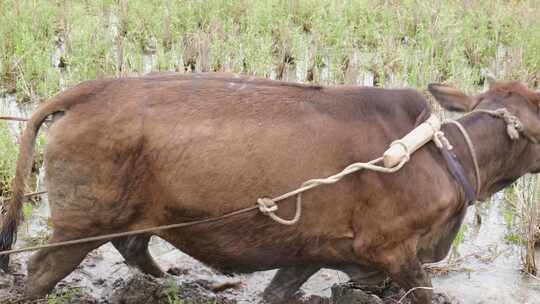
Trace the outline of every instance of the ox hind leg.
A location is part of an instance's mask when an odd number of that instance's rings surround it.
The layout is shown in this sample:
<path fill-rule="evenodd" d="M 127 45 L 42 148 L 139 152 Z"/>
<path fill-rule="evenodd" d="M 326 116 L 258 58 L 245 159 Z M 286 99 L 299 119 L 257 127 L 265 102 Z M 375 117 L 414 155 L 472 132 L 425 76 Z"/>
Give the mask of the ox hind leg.
<path fill-rule="evenodd" d="M 144 273 L 149 274 L 155 277 L 163 277 L 165 274 L 157 264 L 149 252 L 148 245 L 151 235 L 139 235 L 116 239 L 112 241 L 115 248 L 119 251 L 126 261 L 128 265 L 137 267 L 139 269 Z"/>
<path fill-rule="evenodd" d="M 35 254 L 31 258 L 28 263 L 28 274 L 25 287 L 25 296 L 30 299 L 41 298 L 45 297 L 54 287 L 57 283 L 72 272 L 82 261 L 88 253 L 105 243 L 105 241 L 84 243 L 66 246 L 41 249 Z M 64 241 L 67 240 L 53 236 L 51 243 Z"/>
<path fill-rule="evenodd" d="M 266 302 L 273 303 L 277 303 L 284 302 L 293 298 L 297 295 L 300 287 L 314 274 L 322 268 L 315 266 L 308 266 L 306 267 L 288 267 L 279 269 L 269 285 L 263 292 L 263 298 Z"/>
<path fill-rule="evenodd" d="M 286 301 L 293 298 L 297 295 L 300 288 L 311 276 L 322 268 L 315 266 L 310 267 L 291 267 L 281 268 L 276 274 L 269 285 L 263 293 L 263 298 L 266 302 L 275 303 Z M 334 269 L 345 272 L 351 280 L 360 285 L 376 285 L 385 280 L 387 276 L 382 272 L 372 268 L 362 267 L 355 265 L 350 265 Z"/>

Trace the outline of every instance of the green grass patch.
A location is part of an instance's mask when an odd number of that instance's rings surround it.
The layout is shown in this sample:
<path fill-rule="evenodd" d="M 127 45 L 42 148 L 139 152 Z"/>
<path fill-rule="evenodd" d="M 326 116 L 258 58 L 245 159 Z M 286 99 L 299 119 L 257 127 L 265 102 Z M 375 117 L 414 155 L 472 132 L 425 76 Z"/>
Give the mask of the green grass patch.
<path fill-rule="evenodd" d="M 183 302 L 178 298 L 179 287 L 176 281 L 172 278 L 169 278 L 165 283 L 166 292 L 167 298 L 169 304 L 180 304 Z"/>
<path fill-rule="evenodd" d="M 81 296 L 82 292 L 81 288 L 71 288 L 66 291 L 60 294 L 54 294 L 48 295 L 45 299 L 47 304 L 69 304 L 78 302 L 77 299 Z"/>
<path fill-rule="evenodd" d="M 465 239 L 465 235 L 468 229 L 468 227 L 465 223 L 461 225 L 457 234 L 453 241 L 452 246 L 456 249 L 463 243 Z"/>
<path fill-rule="evenodd" d="M 482 71 L 487 68 L 511 78 L 535 84 L 540 76 L 540 5 L 537 1 L 440 1 L 436 3 L 414 0 L 396 2 L 357 0 L 340 1 L 332 0 L 283 0 L 131 1 L 51 1 L 8 0 L 0 2 L 0 72 L 2 85 L 15 88 L 19 96 L 48 97 L 58 91 L 60 74 L 67 78 L 68 86 L 83 80 L 141 73 L 143 69 L 142 59 L 145 53 L 155 53 L 158 61 L 156 70 L 179 71 L 187 70 L 232 71 L 269 77 L 274 69 L 285 60 L 289 65 L 308 60 L 316 83 L 325 72 L 329 82 L 341 83 L 345 81 L 344 75 L 355 49 L 366 55 L 360 59 L 362 69 L 375 73 L 377 85 L 386 86 L 398 81 L 423 90 L 430 81 L 446 81 L 469 90 L 483 83 Z M 51 55 L 60 40 L 65 44 L 65 70 L 60 71 L 51 66 Z"/>
<path fill-rule="evenodd" d="M 0 196 L 6 197 L 10 195 L 11 183 L 14 176 L 15 175 L 16 163 L 18 155 L 18 147 L 13 138 L 5 122 L 0 122 Z"/>

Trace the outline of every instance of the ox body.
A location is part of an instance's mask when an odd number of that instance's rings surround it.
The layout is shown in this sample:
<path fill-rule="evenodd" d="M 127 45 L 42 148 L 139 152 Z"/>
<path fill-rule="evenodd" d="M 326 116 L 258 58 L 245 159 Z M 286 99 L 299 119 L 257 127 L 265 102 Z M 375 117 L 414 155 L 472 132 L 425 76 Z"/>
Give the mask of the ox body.
<path fill-rule="evenodd" d="M 2 248 L 9 249 L 21 215 L 20 207 L 26 178 L 30 171 L 34 141 L 41 124 L 47 117 L 53 117 L 44 153 L 53 229 L 52 243 L 62 241 L 214 217 L 254 205 L 258 197 L 272 197 L 289 191 L 311 178 L 332 175 L 353 162 L 367 161 L 381 156 L 392 141 L 400 138 L 430 116 L 430 110 L 424 97 L 414 90 L 349 87 L 319 87 L 256 79 L 227 74 L 203 74 L 195 75 L 159 74 L 145 77 L 85 82 L 58 95 L 38 109 L 31 119 L 23 137 L 14 186 L 14 196 L 2 221 Z M 467 206 L 462 188 L 448 171 L 442 156 L 433 143 L 428 143 L 412 155 L 410 160 L 398 173 L 386 174 L 365 171 L 347 176 L 336 184 L 319 187 L 304 193 L 303 215 L 297 224 L 286 227 L 255 211 L 216 222 L 154 233 L 189 255 L 225 273 L 241 273 L 281 268 L 265 293 L 267 299 L 282 300 L 293 295 L 304 282 L 321 267 L 341 269 L 358 281 L 368 281 L 388 275 L 405 289 L 431 285 L 421 263 L 440 261 L 445 257 L 464 217 Z M 524 122 L 526 135 L 514 142 L 505 134 L 505 121 L 478 113 L 460 119 L 474 141 L 482 175 L 482 186 L 477 192 L 483 200 L 525 173 L 540 170 L 539 146 L 530 139 L 540 139 L 540 118 L 537 95 L 518 83 L 500 83 L 481 97 L 469 97 L 454 89 L 443 86 L 431 86 L 431 90 L 444 107 L 464 111 L 480 106 L 488 108 L 506 107 Z M 101 241 L 57 248 L 42 249 L 32 257 L 28 269 L 27 296 L 36 297 L 45 295 L 63 278 L 76 268 L 88 252 L 106 243 Z M 128 262 L 157 277 L 163 274 L 148 252 L 149 235 L 111 240 Z M 471 181 L 475 180 L 472 160 L 462 135 L 453 126 L 442 126 Z M 279 203 L 278 216 L 290 219 L 294 213 L 294 197 Z M 414 292 L 416 303 L 431 303 L 431 290 L 419 289 Z"/>

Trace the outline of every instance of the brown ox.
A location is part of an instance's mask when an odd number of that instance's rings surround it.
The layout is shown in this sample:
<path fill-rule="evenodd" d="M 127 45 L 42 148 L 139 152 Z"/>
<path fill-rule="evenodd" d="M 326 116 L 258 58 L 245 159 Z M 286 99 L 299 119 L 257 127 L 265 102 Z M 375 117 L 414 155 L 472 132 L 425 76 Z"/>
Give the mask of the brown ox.
<path fill-rule="evenodd" d="M 23 137 L 14 186 L 14 196 L 3 219 L 1 248 L 8 249 L 21 217 L 22 194 L 32 161 L 32 152 L 38 127 L 51 115 L 55 121 L 49 131 L 45 159 L 54 232 L 51 242 L 55 242 L 217 216 L 253 205 L 258 197 L 279 195 L 296 187 L 307 179 L 334 174 L 352 162 L 371 160 L 381 155 L 392 141 L 401 137 L 427 118 L 430 111 L 424 98 L 415 90 L 389 90 L 374 88 L 308 86 L 248 78 L 225 74 L 166 75 L 86 82 L 60 94 L 37 110 L 29 122 Z M 450 174 L 440 153 L 433 143 L 429 143 L 413 155 L 409 163 L 396 174 L 363 172 L 347 176 L 337 184 L 317 188 L 304 194 L 304 214 L 296 225 L 284 227 L 257 211 L 214 223 L 154 233 L 188 254 L 213 267 L 229 273 L 236 273 L 281 268 L 266 293 L 267 298 L 291 296 L 320 267 L 343 269 L 359 280 L 373 278 L 379 272 L 388 275 L 406 289 L 430 285 L 430 280 L 422 268 L 422 263 L 441 260 L 446 255 L 465 213 L 466 207 L 463 189 Z M 521 139 L 513 141 L 507 136 L 505 121 L 483 113 L 474 113 L 460 120 L 472 137 L 480 165 L 481 180 L 480 199 L 484 199 L 526 173 L 540 170 L 540 145 L 532 143 L 540 139 L 539 97 L 518 82 L 497 82 L 485 93 L 471 97 L 447 86 L 433 85 L 429 89 L 445 108 L 467 112 L 475 108 L 506 108 L 519 117 L 524 126 Z M 28 267 L 27 296 L 43 296 L 78 265 L 88 252 L 102 245 L 103 241 L 42 250 L 33 256 Z M 149 235 L 112 241 L 128 262 L 155 276 L 162 273 L 147 252 Z M 463 137 L 454 126 L 446 125 L 442 128 L 452 143 L 469 179 L 475 181 L 473 165 Z M 279 216 L 290 218 L 295 210 L 292 198 L 280 204 Z M 417 303 L 430 303 L 432 291 L 418 288 L 414 293 Z"/>

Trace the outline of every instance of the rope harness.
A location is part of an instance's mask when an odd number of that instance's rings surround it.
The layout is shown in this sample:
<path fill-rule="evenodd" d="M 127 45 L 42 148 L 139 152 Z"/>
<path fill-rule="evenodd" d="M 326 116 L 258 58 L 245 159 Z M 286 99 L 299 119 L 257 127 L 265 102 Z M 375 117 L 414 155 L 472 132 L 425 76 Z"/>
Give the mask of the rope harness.
<path fill-rule="evenodd" d="M 497 118 L 503 119 L 506 124 L 506 131 L 511 140 L 515 141 L 515 140 L 519 139 L 519 133 L 523 131 L 523 125 L 519 119 L 505 108 L 501 108 L 496 110 L 490 110 L 480 109 L 474 110 L 464 116 L 472 115 L 474 113 L 485 113 Z M 476 181 L 476 196 L 480 196 L 481 184 L 481 176 L 475 147 L 467 131 L 459 121 L 451 119 L 446 119 L 442 122 L 455 125 L 461 133 L 467 145 L 468 150 L 473 162 Z M 442 131 L 438 131 L 434 137 L 434 142 L 439 149 L 442 149 L 445 145 L 448 150 L 452 150 L 453 148 Z"/>
<path fill-rule="evenodd" d="M 287 225 L 293 225 L 297 223 L 301 216 L 302 204 L 302 193 L 310 189 L 323 185 L 333 184 L 339 181 L 345 176 L 363 169 L 383 173 L 392 173 L 397 171 L 402 168 L 405 163 L 410 159 L 410 154 L 407 153 L 397 165 L 391 168 L 375 165 L 383 161 L 382 156 L 367 163 L 358 162 L 350 165 L 340 172 L 326 178 L 312 179 L 305 182 L 297 189 L 272 199 L 270 198 L 259 198 L 257 201 L 257 206 L 261 212 L 280 224 Z M 278 210 L 278 205 L 275 203 L 296 195 L 297 195 L 295 216 L 290 220 L 283 219 L 274 213 Z M 391 144 L 399 144 L 399 140 Z"/>
<path fill-rule="evenodd" d="M 470 154 L 473 161 L 474 170 L 476 179 L 476 197 L 477 195 L 478 197 L 481 185 L 480 171 L 478 162 L 474 146 L 471 139 L 466 130 L 463 126 L 462 124 L 455 120 L 448 119 L 443 122 L 448 123 L 455 125 L 461 133 L 465 140 L 469 153 Z M 450 146 L 449 150 L 452 150 L 452 147 Z"/>
<path fill-rule="evenodd" d="M 340 172 L 336 174 L 325 178 L 313 179 L 306 181 L 297 189 L 274 198 L 258 198 L 255 206 L 250 207 L 231 212 L 220 216 L 174 224 L 103 235 L 41 245 L 11 250 L 1 251 L 0 256 L 49 248 L 91 242 L 102 241 L 152 232 L 210 223 L 253 211 L 258 209 L 262 213 L 266 215 L 278 223 L 285 225 L 293 225 L 297 223 L 301 217 L 302 207 L 302 193 L 309 190 L 322 185 L 334 184 L 347 175 L 364 169 L 382 173 L 393 173 L 399 170 L 410 160 L 410 155 L 415 151 L 410 151 L 409 146 L 402 140 L 396 140 L 390 144 L 390 148 L 397 146 L 402 146 L 405 152 L 398 163 L 391 167 L 376 165 L 384 161 L 382 156 L 366 163 L 360 162 L 354 163 L 348 166 Z M 487 113 L 495 117 L 503 118 L 506 123 L 508 135 L 514 140 L 519 139 L 519 131 L 523 130 L 522 125 L 518 118 L 505 109 L 502 108 L 494 111 L 484 110 L 476 110 L 470 113 L 479 112 Z M 481 182 L 479 169 L 474 146 L 466 130 L 458 121 L 452 120 L 444 121 L 456 125 L 463 135 L 466 141 L 474 163 L 477 186 L 477 194 L 479 190 Z M 294 217 L 289 220 L 281 218 L 275 213 L 278 209 L 278 202 L 282 201 L 293 196 L 297 196 L 296 203 L 296 209 Z M 452 150 L 452 146 L 442 131 L 439 130 L 440 125 L 435 126 L 428 123 L 433 130 L 430 138 L 440 150 Z M 25 196 L 37 195 L 45 192 L 36 192 Z"/>

